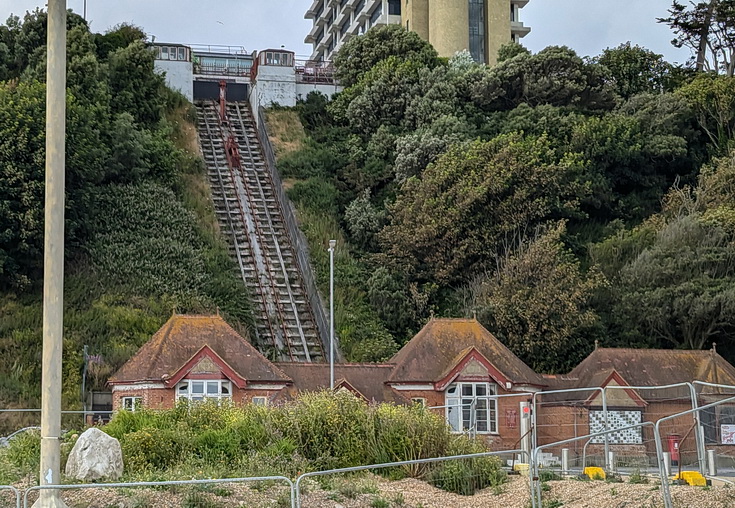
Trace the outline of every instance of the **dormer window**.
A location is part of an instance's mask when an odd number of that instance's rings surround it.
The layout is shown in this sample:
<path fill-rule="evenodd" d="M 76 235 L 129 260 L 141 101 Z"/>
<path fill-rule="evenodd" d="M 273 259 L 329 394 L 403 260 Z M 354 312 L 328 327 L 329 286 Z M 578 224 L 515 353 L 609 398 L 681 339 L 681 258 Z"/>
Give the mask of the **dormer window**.
<path fill-rule="evenodd" d="M 183 380 L 177 384 L 176 391 L 176 396 L 177 400 L 184 399 L 191 401 L 203 401 L 209 399 L 219 400 L 231 398 L 231 382 L 227 380 Z"/>
<path fill-rule="evenodd" d="M 482 382 L 478 383 L 469 383 L 451 383 L 445 392 L 446 412 L 447 420 L 453 432 L 462 432 L 473 431 L 479 433 L 497 433 L 497 400 L 489 397 L 497 394 L 497 388 L 494 384 Z"/>

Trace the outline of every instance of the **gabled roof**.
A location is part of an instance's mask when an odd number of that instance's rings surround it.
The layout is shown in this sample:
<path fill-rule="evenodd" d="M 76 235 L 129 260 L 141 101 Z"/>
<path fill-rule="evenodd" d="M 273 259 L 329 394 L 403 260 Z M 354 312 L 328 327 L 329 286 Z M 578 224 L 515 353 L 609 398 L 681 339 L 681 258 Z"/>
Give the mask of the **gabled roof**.
<path fill-rule="evenodd" d="M 356 392 L 363 396 L 369 402 L 384 402 L 407 403 L 407 399 L 390 388 L 386 382 L 393 368 L 391 364 L 335 364 L 335 388 L 348 385 Z M 330 377 L 329 365 L 324 363 L 293 363 L 283 362 L 275 364 L 293 380 L 293 388 L 299 392 L 307 391 L 311 392 L 329 389 Z"/>
<path fill-rule="evenodd" d="M 215 355 L 214 359 L 226 364 L 236 376 L 249 382 L 289 382 L 290 378 L 254 348 L 219 316 L 174 315 L 160 328 L 146 344 L 110 378 L 109 383 L 114 384 L 144 382 L 161 382 L 171 378 L 181 371 L 182 367 L 193 361 L 197 354 L 201 354 L 205 345 Z"/>
<path fill-rule="evenodd" d="M 546 386 L 546 382 L 486 329 L 475 319 L 466 319 L 432 318 L 389 362 L 395 364 L 394 371 L 388 379 L 389 383 L 435 383 L 441 380 L 473 350 L 484 356 L 504 379 L 518 385 Z"/>
<path fill-rule="evenodd" d="M 611 389 L 606 391 L 607 405 L 609 407 L 627 405 L 632 404 L 639 407 L 645 407 L 647 403 L 634 388 L 620 388 L 615 390 Z M 613 370 L 609 371 L 605 370 L 599 372 L 596 378 L 601 380 L 595 385 L 600 387 L 607 388 L 616 386 L 623 387 L 627 387 L 631 386 L 617 371 Z M 592 405 L 594 404 L 601 405 L 601 396 L 600 392 L 593 392 L 586 400 L 586 405 Z"/>
<path fill-rule="evenodd" d="M 592 353 L 570 372 L 568 376 L 577 379 L 577 386 L 599 386 L 598 372 L 614 370 L 632 386 L 661 386 L 697 380 L 701 381 L 731 385 L 735 384 L 735 368 L 714 351 L 616 348 L 597 348 Z"/>

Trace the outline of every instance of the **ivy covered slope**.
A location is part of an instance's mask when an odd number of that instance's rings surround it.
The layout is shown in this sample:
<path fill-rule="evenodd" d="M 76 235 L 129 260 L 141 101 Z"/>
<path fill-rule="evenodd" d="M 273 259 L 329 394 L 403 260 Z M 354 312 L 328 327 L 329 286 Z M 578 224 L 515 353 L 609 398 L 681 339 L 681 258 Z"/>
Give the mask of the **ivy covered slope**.
<path fill-rule="evenodd" d="M 735 361 L 735 294 L 735 203 L 732 140 L 735 124 L 735 79 L 674 66 L 655 53 L 628 43 L 586 59 L 565 47 L 549 47 L 533 55 L 519 44 L 502 47 L 496 67 L 475 65 L 467 53 L 445 60 L 416 35 L 391 25 L 373 29 L 343 45 L 334 60 L 344 90 L 331 99 L 312 92 L 292 110 L 273 109 L 268 117 L 282 171 L 309 241 L 319 280 L 326 295 L 328 274 L 327 239 L 338 238 L 336 279 L 337 327 L 345 354 L 352 360 L 379 360 L 388 356 L 413 335 L 431 314 L 476 317 L 527 363 L 542 372 L 565 372 L 591 351 L 595 340 L 606 346 L 680 347 L 705 348 L 716 340 L 720 353 Z"/>
<path fill-rule="evenodd" d="M 198 158 L 192 106 L 181 96 L 166 88 L 162 77 L 153 72 L 153 54 L 146 46 L 144 33 L 134 26 L 121 25 L 104 34 L 92 34 L 83 19 L 70 12 L 68 19 L 68 67 L 66 197 L 66 264 L 64 370 L 64 408 L 79 406 L 83 345 L 89 345 L 91 388 L 102 389 L 108 376 L 125 361 L 159 328 L 172 312 L 221 312 L 245 334 L 252 315 L 216 225 L 203 166 Z M 0 29 L 0 317 L 0 407 L 39 407 L 42 306 L 46 13 L 37 10 L 21 19 L 12 16 Z"/>

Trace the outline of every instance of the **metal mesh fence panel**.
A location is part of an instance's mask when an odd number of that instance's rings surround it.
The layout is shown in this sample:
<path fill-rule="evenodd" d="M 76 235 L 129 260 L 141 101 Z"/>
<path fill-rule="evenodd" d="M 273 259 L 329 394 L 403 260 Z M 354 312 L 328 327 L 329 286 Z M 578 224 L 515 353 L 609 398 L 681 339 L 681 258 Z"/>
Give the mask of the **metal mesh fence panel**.
<path fill-rule="evenodd" d="M 315 508 L 337 503 L 366 506 L 464 506 L 471 495 L 473 507 L 497 504 L 497 496 L 506 490 L 508 464 L 521 450 L 500 451 L 379 464 L 308 473 L 300 476 L 295 483 L 296 497 L 296 508 Z M 529 493 L 527 481 L 515 482 L 514 487 L 520 490 L 520 495 L 527 500 Z"/>
<path fill-rule="evenodd" d="M 158 482 L 87 484 L 33 487 L 27 490 L 23 497 L 23 507 L 28 508 L 37 500 L 42 490 L 57 490 L 60 497 L 69 508 L 106 508 L 112 506 L 119 508 L 166 508 L 170 507 L 201 508 L 218 508 L 254 506 L 292 507 L 294 501 L 293 484 L 289 478 L 278 476 L 264 477 Z"/>
<path fill-rule="evenodd" d="M 21 508 L 21 495 L 19 491 L 12 486 L 0 485 L 0 506 L 5 507 L 10 507 Z"/>

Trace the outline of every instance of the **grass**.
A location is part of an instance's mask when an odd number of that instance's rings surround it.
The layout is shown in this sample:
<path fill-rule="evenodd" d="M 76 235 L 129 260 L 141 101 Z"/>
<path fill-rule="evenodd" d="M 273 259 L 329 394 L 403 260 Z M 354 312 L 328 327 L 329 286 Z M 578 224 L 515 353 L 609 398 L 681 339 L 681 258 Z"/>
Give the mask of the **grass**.
<path fill-rule="evenodd" d="M 280 157 L 299 150 L 303 148 L 306 138 L 306 133 L 300 121 L 298 114 L 295 110 L 285 109 L 276 109 L 266 110 L 266 118 L 269 135 L 276 157 Z"/>

